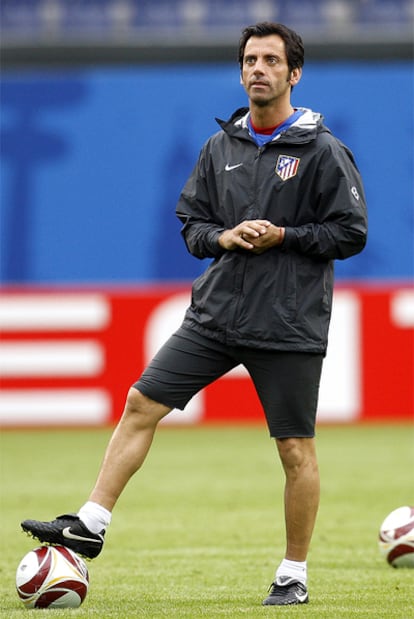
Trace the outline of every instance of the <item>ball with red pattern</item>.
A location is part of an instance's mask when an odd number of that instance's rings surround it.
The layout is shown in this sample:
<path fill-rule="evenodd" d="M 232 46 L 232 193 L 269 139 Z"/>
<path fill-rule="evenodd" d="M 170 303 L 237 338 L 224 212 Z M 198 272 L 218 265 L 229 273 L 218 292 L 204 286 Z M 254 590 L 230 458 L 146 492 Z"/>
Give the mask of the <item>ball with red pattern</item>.
<path fill-rule="evenodd" d="M 414 568 L 414 506 L 404 506 L 396 509 L 387 516 L 380 527 L 379 536 L 379 545 L 380 551 L 390 565 L 394 567 L 410 567 Z"/>
<path fill-rule="evenodd" d="M 61 546 L 41 546 L 31 551 L 25 555 L 18 566 L 16 573 L 16 585 L 17 593 L 26 608 L 74 608 L 79 607 L 87 595 L 89 584 L 89 575 L 85 562 L 76 554 L 68 548 Z"/>

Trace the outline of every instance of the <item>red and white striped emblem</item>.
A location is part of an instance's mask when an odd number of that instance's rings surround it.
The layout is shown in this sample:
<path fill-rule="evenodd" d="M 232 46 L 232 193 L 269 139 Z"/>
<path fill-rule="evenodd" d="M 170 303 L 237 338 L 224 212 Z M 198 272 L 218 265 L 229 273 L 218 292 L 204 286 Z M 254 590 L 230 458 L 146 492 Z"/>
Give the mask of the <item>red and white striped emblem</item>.
<path fill-rule="evenodd" d="M 284 181 L 288 180 L 296 175 L 300 162 L 300 158 L 284 155 L 279 155 L 276 164 L 275 171 L 278 176 Z"/>

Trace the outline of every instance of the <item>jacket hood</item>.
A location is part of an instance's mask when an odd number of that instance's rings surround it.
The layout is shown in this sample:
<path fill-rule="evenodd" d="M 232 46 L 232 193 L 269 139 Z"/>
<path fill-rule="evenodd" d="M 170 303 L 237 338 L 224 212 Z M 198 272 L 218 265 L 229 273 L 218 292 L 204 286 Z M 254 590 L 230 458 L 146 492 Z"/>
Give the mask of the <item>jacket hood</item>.
<path fill-rule="evenodd" d="M 308 142 L 316 138 L 316 135 L 321 132 L 330 132 L 328 128 L 323 124 L 323 117 L 320 113 L 315 112 L 308 108 L 298 107 L 303 113 L 289 128 L 276 136 L 272 141 L 277 141 Z M 248 121 L 250 114 L 249 108 L 243 107 L 235 111 L 228 121 L 217 119 L 216 120 L 223 130 L 234 137 L 249 138 Z"/>

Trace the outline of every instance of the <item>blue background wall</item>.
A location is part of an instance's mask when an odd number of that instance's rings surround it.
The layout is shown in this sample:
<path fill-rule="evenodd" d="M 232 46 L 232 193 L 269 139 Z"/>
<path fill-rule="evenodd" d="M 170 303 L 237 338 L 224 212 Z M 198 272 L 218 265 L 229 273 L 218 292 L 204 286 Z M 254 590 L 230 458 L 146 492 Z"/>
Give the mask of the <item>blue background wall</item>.
<path fill-rule="evenodd" d="M 203 65 L 80 69 L 4 74 L 1 84 L 1 199 L 0 210 L 1 244 L 0 279 L 2 283 L 75 283 L 140 282 L 191 279 L 206 266 L 186 253 L 174 212 L 177 198 L 205 139 L 218 128 L 213 117 L 228 118 L 235 108 L 247 104 L 236 64 L 215 66 Z M 409 62 L 361 63 L 307 63 L 302 80 L 293 92 L 293 103 L 323 112 L 327 126 L 353 150 L 365 182 L 370 218 L 369 245 L 361 255 L 337 265 L 338 279 L 405 279 L 413 277 L 413 115 L 412 66 Z"/>

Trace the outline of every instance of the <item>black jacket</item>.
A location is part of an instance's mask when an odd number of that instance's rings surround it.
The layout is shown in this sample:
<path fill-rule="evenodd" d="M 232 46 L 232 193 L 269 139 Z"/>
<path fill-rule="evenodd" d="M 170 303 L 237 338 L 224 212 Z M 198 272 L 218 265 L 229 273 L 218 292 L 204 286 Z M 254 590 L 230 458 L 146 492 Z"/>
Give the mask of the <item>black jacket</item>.
<path fill-rule="evenodd" d="M 189 252 L 200 258 L 210 257 L 215 258 L 203 274 L 193 283 L 191 304 L 185 315 L 184 324 L 204 335 L 228 344 L 267 349 L 325 353 L 331 312 L 334 277 L 333 260 L 346 258 L 360 252 L 366 243 L 367 221 L 364 192 L 360 176 L 352 154 L 323 124 L 321 115 L 308 110 L 288 129 L 267 145 L 259 148 L 250 136 L 247 125 L 248 109 L 242 108 L 234 113 L 228 122 L 218 121 L 222 129 L 208 140 L 201 151 L 198 161 L 181 194 L 177 207 L 177 215 L 183 224 L 182 232 Z M 218 243 L 219 234 L 247 219 L 266 219 L 286 229 L 284 243 L 257 256 L 244 250 L 225 251 Z"/>

